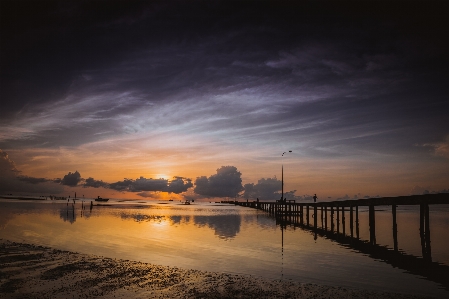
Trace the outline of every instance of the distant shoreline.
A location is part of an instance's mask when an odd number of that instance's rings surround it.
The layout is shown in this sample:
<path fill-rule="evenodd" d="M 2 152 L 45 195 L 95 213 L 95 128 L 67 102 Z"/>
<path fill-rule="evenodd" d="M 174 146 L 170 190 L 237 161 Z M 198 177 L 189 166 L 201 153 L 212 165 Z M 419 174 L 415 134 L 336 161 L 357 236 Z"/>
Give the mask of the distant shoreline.
<path fill-rule="evenodd" d="M 29 197 L 19 196 L 0 196 L 1 199 L 9 199 L 26 200 L 46 200 L 46 198 Z"/>
<path fill-rule="evenodd" d="M 0 239 L 0 294 L 2 298 L 39 298 L 43 297 L 62 298 L 78 297 L 129 298 L 279 298 L 413 298 L 425 298 L 411 295 L 369 291 L 311 284 L 304 284 L 288 280 L 270 280 L 247 275 L 241 275 L 189 270 L 172 267 L 156 265 L 134 261 L 122 260 L 58 250 L 30 244 L 18 243 Z"/>

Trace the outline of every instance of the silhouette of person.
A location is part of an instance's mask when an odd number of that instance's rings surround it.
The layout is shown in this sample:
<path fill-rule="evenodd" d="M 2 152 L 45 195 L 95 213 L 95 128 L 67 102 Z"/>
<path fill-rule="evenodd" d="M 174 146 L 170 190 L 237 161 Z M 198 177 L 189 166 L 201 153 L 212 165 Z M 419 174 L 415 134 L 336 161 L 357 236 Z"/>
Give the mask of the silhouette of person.
<path fill-rule="evenodd" d="M 317 199 L 316 193 L 313 197 L 314 201 L 315 203 Z"/>

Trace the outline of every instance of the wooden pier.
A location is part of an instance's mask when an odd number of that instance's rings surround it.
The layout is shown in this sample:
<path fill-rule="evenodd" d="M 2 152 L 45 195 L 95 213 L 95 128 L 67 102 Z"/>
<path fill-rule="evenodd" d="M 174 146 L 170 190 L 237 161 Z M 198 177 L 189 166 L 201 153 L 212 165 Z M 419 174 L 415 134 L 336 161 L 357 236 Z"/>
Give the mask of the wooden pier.
<path fill-rule="evenodd" d="M 429 222 L 430 215 L 429 210 L 429 205 L 449 204 L 449 192 L 439 194 L 433 194 L 409 196 L 375 198 L 311 203 L 307 202 L 283 201 L 269 202 L 256 201 L 248 202 L 228 201 L 222 202 L 262 210 L 275 217 L 277 222 L 282 227 L 287 225 L 300 228 L 311 232 L 315 235 L 327 238 L 377 259 L 381 259 L 387 263 L 411 273 L 423 276 L 427 279 L 441 284 L 445 289 L 449 291 L 449 266 L 432 261 L 431 248 L 431 242 Z M 419 235 L 421 241 L 422 257 L 418 257 L 399 251 L 398 246 L 398 238 L 396 208 L 401 205 L 419 205 L 420 221 L 419 225 L 420 229 Z M 391 206 L 393 245 L 392 249 L 376 244 L 376 231 L 375 227 L 376 217 L 375 206 Z M 359 223 L 359 207 L 368 207 L 369 240 L 360 240 Z M 349 232 L 346 231 L 347 216 L 349 216 Z"/>

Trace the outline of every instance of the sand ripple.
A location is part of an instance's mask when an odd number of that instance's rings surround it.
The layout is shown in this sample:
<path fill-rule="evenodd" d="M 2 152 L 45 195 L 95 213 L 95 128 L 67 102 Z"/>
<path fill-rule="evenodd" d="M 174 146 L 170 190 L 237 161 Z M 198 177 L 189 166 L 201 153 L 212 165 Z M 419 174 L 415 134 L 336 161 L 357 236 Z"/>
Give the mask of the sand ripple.
<path fill-rule="evenodd" d="M 300 283 L 291 281 L 275 281 L 249 276 L 197 271 L 155 265 L 133 261 L 113 259 L 64 251 L 28 244 L 16 243 L 0 239 L 0 298 L 90 298 L 94 297 L 113 298 L 365 298 L 423 298 L 406 295 L 376 292 Z"/>

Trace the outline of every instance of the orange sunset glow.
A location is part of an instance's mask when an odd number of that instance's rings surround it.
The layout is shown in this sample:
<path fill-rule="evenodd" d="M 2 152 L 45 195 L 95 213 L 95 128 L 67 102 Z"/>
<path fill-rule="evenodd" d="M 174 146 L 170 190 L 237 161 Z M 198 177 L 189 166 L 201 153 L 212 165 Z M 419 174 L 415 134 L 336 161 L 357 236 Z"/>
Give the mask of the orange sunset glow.
<path fill-rule="evenodd" d="M 310 200 L 315 193 L 323 201 L 330 200 L 445 192 L 449 190 L 448 47 L 441 36 L 447 36 L 432 5 L 418 10 L 406 5 L 340 5 L 330 2 L 326 8 L 307 4 L 262 2 L 255 10 L 251 2 L 242 1 L 236 6 L 219 2 L 205 7 L 201 1 L 172 4 L 141 2 L 104 10 L 100 4 L 67 4 L 56 2 L 45 7 L 33 2 L 20 1 L 24 6 L 11 3 L 2 3 L 1 47 L 0 173 L 0 194 L 43 196 L 72 196 L 142 199 L 211 201 L 224 198 L 275 200 L 281 196 L 282 164 L 284 168 L 284 192 L 288 199 Z"/>

